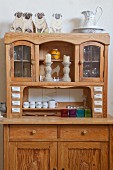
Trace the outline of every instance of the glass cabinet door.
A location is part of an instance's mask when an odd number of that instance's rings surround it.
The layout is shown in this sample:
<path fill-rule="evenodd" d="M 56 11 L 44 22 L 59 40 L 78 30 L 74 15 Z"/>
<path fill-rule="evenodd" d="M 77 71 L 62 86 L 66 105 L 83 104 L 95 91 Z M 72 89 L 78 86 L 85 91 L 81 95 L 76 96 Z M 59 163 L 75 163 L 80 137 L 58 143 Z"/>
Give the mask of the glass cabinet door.
<path fill-rule="evenodd" d="M 33 63 L 34 57 L 34 49 L 33 44 L 32 44 L 28 42 L 18 42 L 14 44 L 12 48 L 12 52 L 11 56 L 13 56 L 11 62 L 12 69 L 11 74 L 12 79 L 17 79 L 21 81 L 23 81 L 27 79 L 28 81 L 32 81 L 33 79 L 33 74 L 34 68 L 32 67 L 34 67 Z"/>
<path fill-rule="evenodd" d="M 104 63 L 103 58 L 104 60 L 103 55 L 103 49 L 104 49 L 103 45 L 100 44 L 95 42 L 93 43 L 88 43 L 90 42 L 86 43 L 81 45 L 80 56 L 80 80 L 87 81 L 85 80 L 91 81 L 95 80 L 96 81 L 103 81 L 103 61 Z"/>

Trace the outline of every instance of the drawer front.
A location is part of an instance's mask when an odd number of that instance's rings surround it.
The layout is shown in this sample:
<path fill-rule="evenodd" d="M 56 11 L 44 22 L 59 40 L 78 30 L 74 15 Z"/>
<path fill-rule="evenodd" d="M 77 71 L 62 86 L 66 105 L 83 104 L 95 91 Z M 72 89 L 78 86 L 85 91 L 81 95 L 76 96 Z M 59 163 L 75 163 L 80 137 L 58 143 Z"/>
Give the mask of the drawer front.
<path fill-rule="evenodd" d="M 31 140 L 35 139 L 33 140 L 38 139 L 56 139 L 57 137 L 57 126 L 55 125 L 10 125 L 9 134 L 10 140 L 21 140 L 28 139 L 26 140 L 33 139 Z"/>
<path fill-rule="evenodd" d="M 20 87 L 16 86 L 12 86 L 11 90 L 12 88 L 12 92 L 17 91 L 15 92 L 20 92 Z"/>
<path fill-rule="evenodd" d="M 95 94 L 94 97 L 94 99 L 102 99 L 102 94 Z"/>
<path fill-rule="evenodd" d="M 102 92 L 102 90 L 103 90 L 101 86 L 95 86 L 94 88 L 94 92 Z"/>
<path fill-rule="evenodd" d="M 20 113 L 20 108 L 12 108 L 12 112 L 19 113 Z"/>
<path fill-rule="evenodd" d="M 97 106 L 102 106 L 102 101 L 94 101 L 94 105 Z"/>
<path fill-rule="evenodd" d="M 94 108 L 94 112 L 97 113 L 102 113 L 102 108 Z"/>
<path fill-rule="evenodd" d="M 63 125 L 65 126 L 61 126 L 60 131 L 60 138 L 63 139 L 71 140 L 82 141 L 108 141 L 108 127 L 105 125 L 94 125 L 96 126 L 90 125 L 73 125 L 67 126 Z"/>

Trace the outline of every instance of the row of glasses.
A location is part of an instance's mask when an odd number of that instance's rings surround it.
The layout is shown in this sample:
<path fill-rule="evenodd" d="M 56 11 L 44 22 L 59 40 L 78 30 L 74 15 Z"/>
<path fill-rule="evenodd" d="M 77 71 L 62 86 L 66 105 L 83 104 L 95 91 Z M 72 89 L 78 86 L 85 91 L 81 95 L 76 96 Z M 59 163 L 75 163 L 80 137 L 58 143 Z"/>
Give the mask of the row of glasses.
<path fill-rule="evenodd" d="M 94 68 L 90 70 L 89 69 L 87 70 L 88 69 L 84 70 L 83 75 L 85 77 L 99 77 L 99 70 L 98 72 L 97 68 Z"/>

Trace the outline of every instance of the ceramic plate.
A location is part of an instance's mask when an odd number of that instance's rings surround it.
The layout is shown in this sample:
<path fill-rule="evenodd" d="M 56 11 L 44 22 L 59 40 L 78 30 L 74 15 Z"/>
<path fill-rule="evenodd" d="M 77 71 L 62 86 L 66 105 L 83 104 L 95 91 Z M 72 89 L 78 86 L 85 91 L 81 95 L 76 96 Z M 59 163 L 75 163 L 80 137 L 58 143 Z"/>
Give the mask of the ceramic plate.
<path fill-rule="evenodd" d="M 75 33 L 101 33 L 105 31 L 104 29 L 100 28 L 76 28 L 78 29 L 73 29 L 72 32 Z"/>

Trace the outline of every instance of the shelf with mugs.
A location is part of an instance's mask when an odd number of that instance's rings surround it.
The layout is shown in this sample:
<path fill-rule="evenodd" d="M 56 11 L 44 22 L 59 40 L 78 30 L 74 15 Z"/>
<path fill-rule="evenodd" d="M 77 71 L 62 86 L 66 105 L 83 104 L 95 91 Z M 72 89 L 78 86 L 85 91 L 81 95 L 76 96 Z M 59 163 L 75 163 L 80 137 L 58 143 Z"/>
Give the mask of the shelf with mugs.
<path fill-rule="evenodd" d="M 55 115 L 53 116 L 64 117 L 78 117 L 76 118 L 84 117 L 82 118 L 87 117 L 92 117 L 92 109 L 88 107 L 81 106 L 81 103 L 79 107 L 78 103 L 76 107 L 75 105 L 74 107 L 70 105 L 67 106 L 69 107 L 65 107 L 49 108 L 25 108 L 21 109 L 23 110 L 22 116 L 51 116 Z"/>
<path fill-rule="evenodd" d="M 92 102 L 91 93 L 91 89 L 87 87 L 74 88 L 69 88 L 69 87 L 65 89 L 61 88 L 61 89 L 50 88 L 52 89 L 37 87 L 39 88 L 35 87 L 31 86 L 33 87 L 23 87 L 23 93 L 22 91 L 23 97 L 24 98 L 20 101 L 22 102 L 21 109 L 20 108 L 21 112 L 20 114 L 25 115 L 46 115 L 50 113 L 55 113 L 58 117 L 58 115 L 61 116 L 61 114 L 63 111 L 64 110 L 75 110 L 78 108 L 87 109 L 85 108 L 92 110 Z M 89 95 L 87 97 L 87 101 L 84 105 L 84 100 L 83 95 L 87 92 L 85 91 L 89 91 Z M 92 114 L 93 116 L 93 113 Z"/>
<path fill-rule="evenodd" d="M 53 107 L 55 106 L 51 106 L 50 107 L 49 102 L 47 102 L 45 103 L 48 103 L 47 106 L 44 106 L 44 104 L 45 102 L 40 102 L 35 102 L 35 107 L 30 107 L 30 106 L 26 108 L 27 107 L 23 107 L 22 110 L 27 110 L 25 111 L 30 110 L 28 111 L 33 110 L 39 111 L 38 110 L 40 111 L 43 110 L 41 111 L 45 110 L 43 111 L 50 110 L 58 110 L 59 111 L 63 109 L 74 109 L 78 107 L 83 107 L 83 102 L 57 102 L 57 106 Z M 39 103 L 41 104 L 36 104 Z"/>

